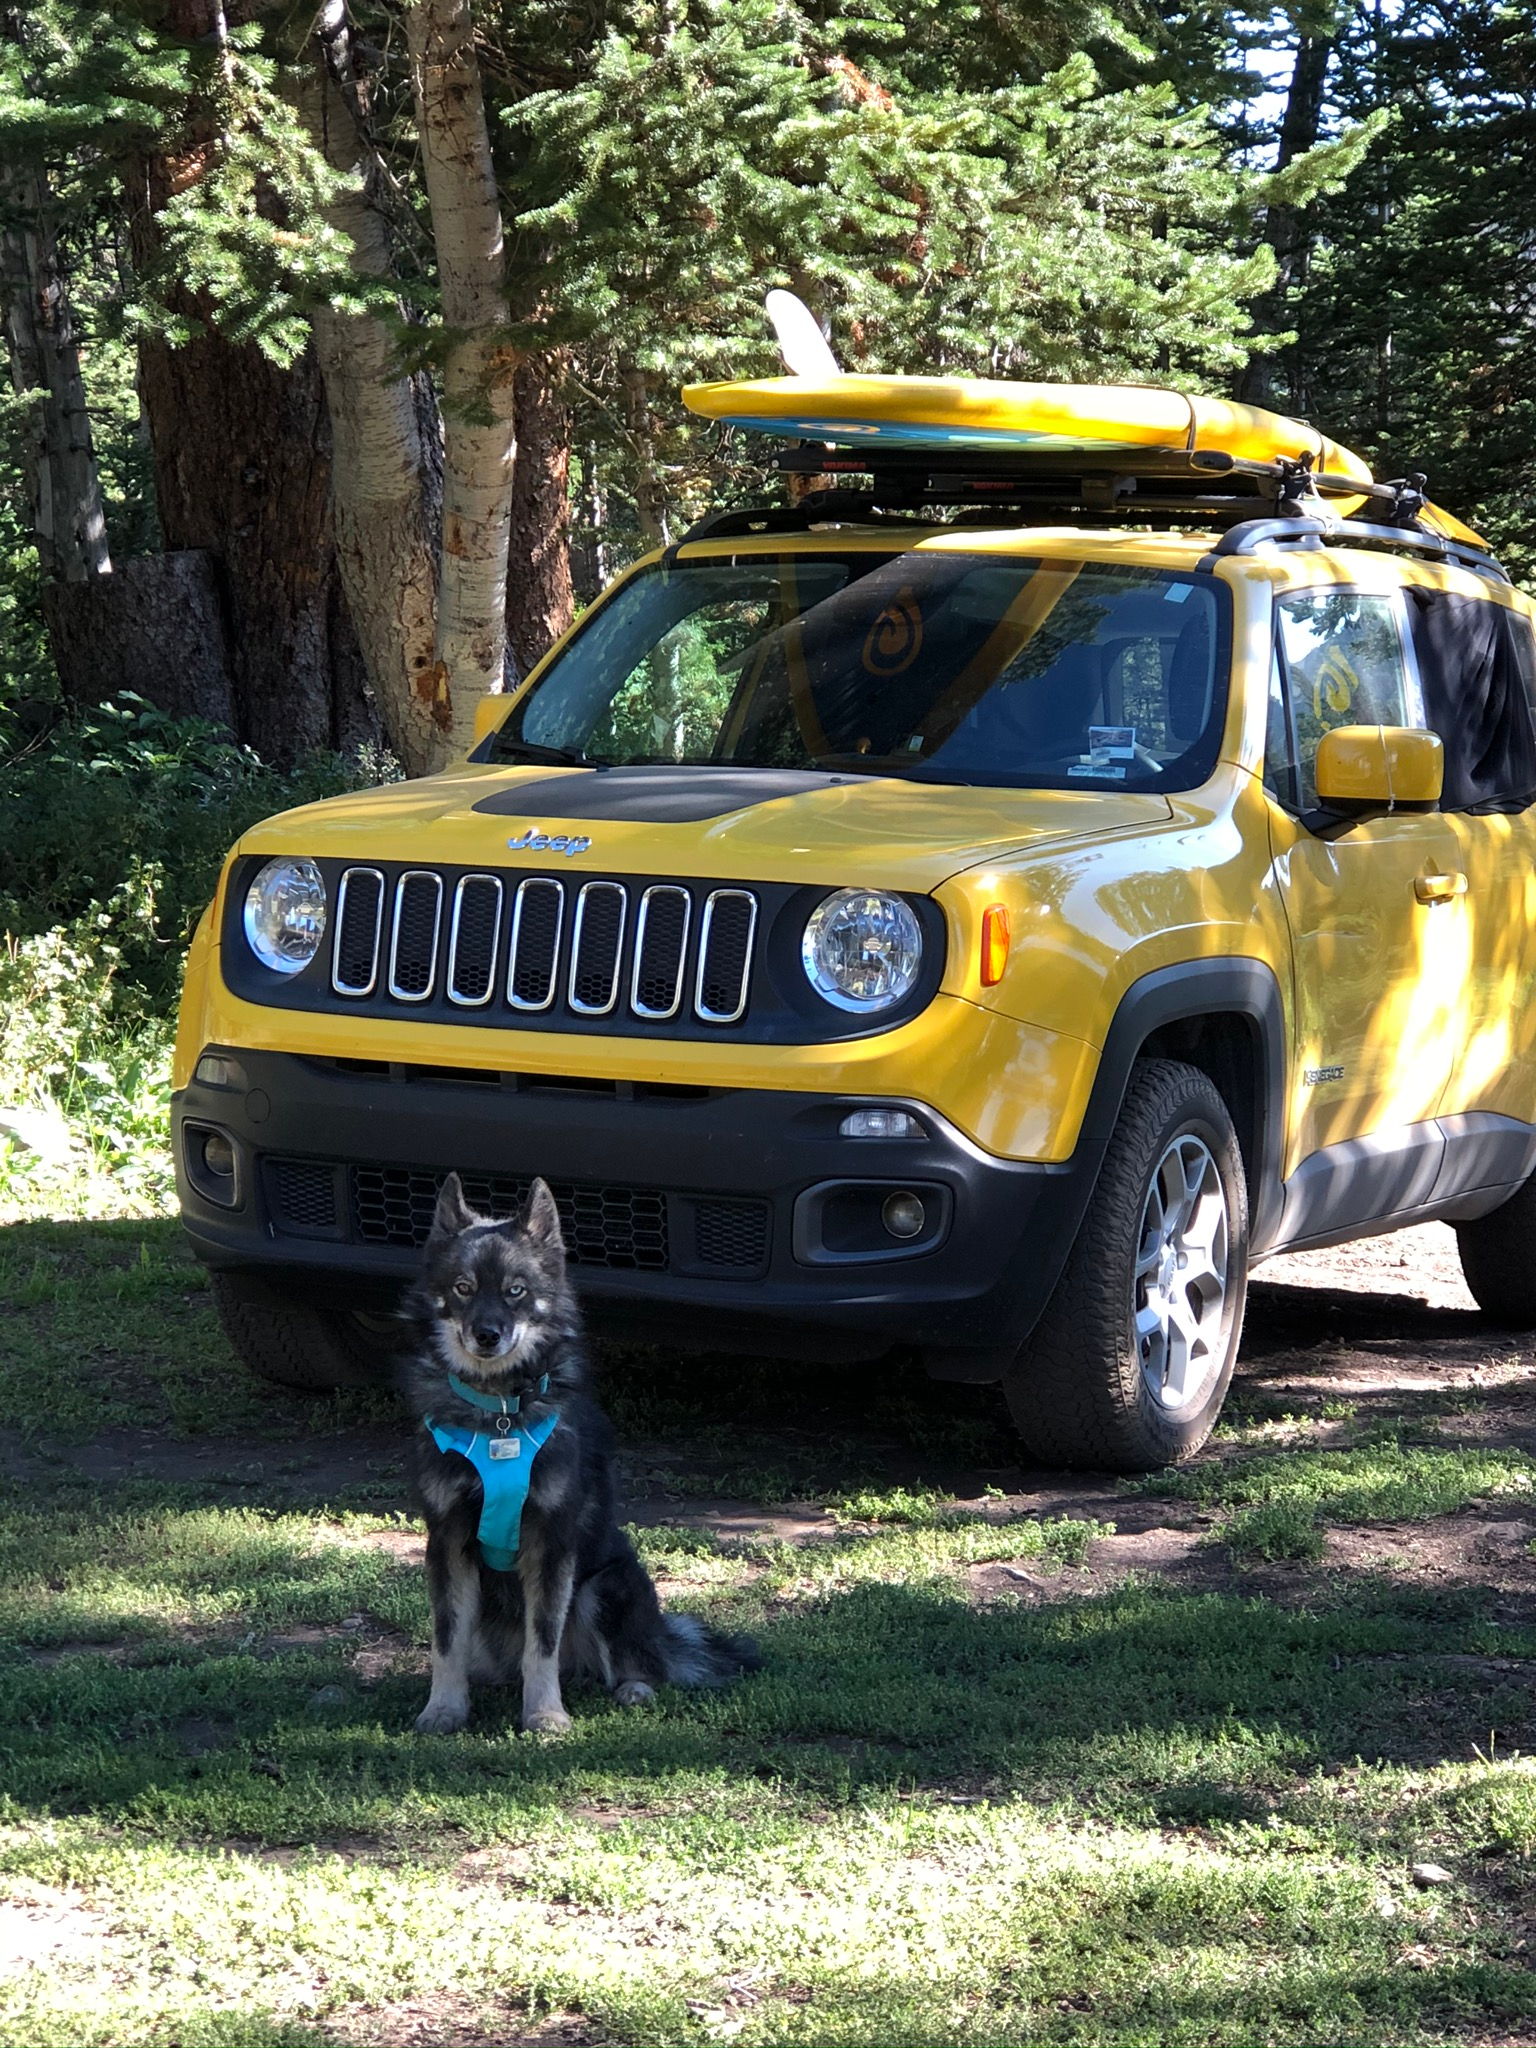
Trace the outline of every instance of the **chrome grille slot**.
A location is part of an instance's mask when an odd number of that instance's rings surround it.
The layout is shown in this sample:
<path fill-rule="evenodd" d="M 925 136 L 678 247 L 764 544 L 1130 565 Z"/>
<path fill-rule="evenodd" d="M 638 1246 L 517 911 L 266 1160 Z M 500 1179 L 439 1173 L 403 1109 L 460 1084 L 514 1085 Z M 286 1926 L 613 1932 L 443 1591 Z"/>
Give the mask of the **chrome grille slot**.
<path fill-rule="evenodd" d="M 757 916 L 757 899 L 748 891 L 737 889 L 714 890 L 706 899 L 702 921 L 694 1001 L 695 1013 L 704 1023 L 733 1024 L 743 1016 L 747 1006 L 753 941 Z"/>
<path fill-rule="evenodd" d="M 511 932 L 507 997 L 512 1008 L 529 1012 L 546 1010 L 554 1000 L 560 939 L 563 927 L 565 890 L 559 881 L 536 877 L 524 880 L 516 889 Z"/>
<path fill-rule="evenodd" d="M 404 872 L 396 885 L 394 926 L 391 940 L 388 991 L 394 999 L 410 1002 L 426 1002 L 434 986 L 442 909 L 443 883 L 436 873 L 418 870 Z"/>
<path fill-rule="evenodd" d="M 622 884 L 596 881 L 584 884 L 578 895 L 574 917 L 568 995 L 570 1009 L 584 1016 L 603 1016 L 613 1009 L 617 996 L 621 954 L 628 895 Z"/>
<path fill-rule="evenodd" d="M 455 891 L 449 949 L 448 994 L 451 1002 L 469 1008 L 487 1003 L 494 988 L 499 943 L 503 893 L 501 880 L 491 875 L 472 874 L 462 877 Z"/>
<path fill-rule="evenodd" d="M 338 995 L 364 997 L 373 993 L 377 981 L 385 886 L 382 873 L 372 868 L 347 868 L 339 883 L 331 986 Z"/>
<path fill-rule="evenodd" d="M 666 1020 L 676 1015 L 681 1003 L 687 940 L 691 916 L 691 897 L 687 890 L 674 884 L 648 887 L 641 897 L 637 918 L 630 1002 L 634 1014 L 653 1020 Z"/>

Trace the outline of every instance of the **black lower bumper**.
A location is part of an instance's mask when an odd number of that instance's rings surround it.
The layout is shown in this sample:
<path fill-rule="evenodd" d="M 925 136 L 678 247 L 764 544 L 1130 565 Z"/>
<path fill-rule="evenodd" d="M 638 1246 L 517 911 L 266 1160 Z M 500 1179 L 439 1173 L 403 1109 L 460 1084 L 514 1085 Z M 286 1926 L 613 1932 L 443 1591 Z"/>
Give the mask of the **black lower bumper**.
<path fill-rule="evenodd" d="M 172 1111 L 181 1212 L 197 1256 L 209 1265 L 338 1306 L 385 1308 L 416 1270 L 437 1179 L 450 1168 L 465 1174 L 469 1198 L 504 1208 L 535 1173 L 556 1189 L 583 1306 L 599 1324 L 741 1351 L 857 1357 L 915 1344 L 955 1378 L 989 1378 L 1031 1327 L 1057 1281 L 1086 1199 L 1082 1165 L 1011 1164 L 984 1153 L 923 1103 L 906 1104 L 925 1135 L 900 1139 L 844 1137 L 839 1125 L 864 1099 L 788 1092 L 556 1081 L 209 1048 Z M 892 1195 L 914 1197 L 917 1205 L 888 1210 Z M 894 1235 L 888 1214 L 911 1233 Z"/>

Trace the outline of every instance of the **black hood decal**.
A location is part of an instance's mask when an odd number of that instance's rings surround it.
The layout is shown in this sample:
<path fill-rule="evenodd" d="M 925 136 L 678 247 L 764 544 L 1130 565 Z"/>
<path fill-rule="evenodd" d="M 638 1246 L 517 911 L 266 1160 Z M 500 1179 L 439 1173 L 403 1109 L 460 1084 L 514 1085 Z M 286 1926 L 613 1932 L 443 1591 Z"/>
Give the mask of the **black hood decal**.
<path fill-rule="evenodd" d="M 873 778 L 853 778 L 806 770 L 700 766 L 688 767 L 643 766 L 571 771 L 501 789 L 471 806 L 476 813 L 531 819 L 611 820 L 650 823 L 695 823 L 777 799 Z"/>

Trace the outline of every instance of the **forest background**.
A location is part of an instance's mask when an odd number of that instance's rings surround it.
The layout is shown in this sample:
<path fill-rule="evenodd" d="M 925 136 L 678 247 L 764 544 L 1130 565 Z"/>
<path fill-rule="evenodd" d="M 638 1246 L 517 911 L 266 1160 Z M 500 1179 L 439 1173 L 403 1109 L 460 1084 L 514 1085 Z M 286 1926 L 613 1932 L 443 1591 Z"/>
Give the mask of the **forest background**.
<path fill-rule="evenodd" d="M 0 1211 L 163 1204 L 166 1053 L 183 948 L 227 844 L 247 822 L 307 796 L 438 766 L 462 749 L 476 698 L 523 673 L 611 572 L 718 501 L 774 489 L 750 452 L 683 414 L 680 383 L 778 367 L 762 296 L 787 285 L 811 303 L 847 368 L 1159 383 L 1239 396 L 1311 419 L 1390 475 L 1427 471 L 1436 498 L 1482 529 L 1518 576 L 1535 564 L 1536 10 L 1484 0 L 1311 0 L 1282 7 L 1083 0 L 611 0 L 323 0 L 34 0 L 0 12 L 0 286 L 11 372 L 0 437 Z"/>

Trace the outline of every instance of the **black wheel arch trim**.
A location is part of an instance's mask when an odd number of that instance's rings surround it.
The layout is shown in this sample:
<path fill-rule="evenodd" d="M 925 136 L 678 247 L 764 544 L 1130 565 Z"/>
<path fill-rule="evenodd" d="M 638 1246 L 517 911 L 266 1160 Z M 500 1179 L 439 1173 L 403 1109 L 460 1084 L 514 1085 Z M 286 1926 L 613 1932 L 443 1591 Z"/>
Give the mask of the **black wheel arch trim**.
<path fill-rule="evenodd" d="M 1272 969 L 1263 961 L 1241 958 L 1179 963 L 1149 972 L 1131 984 L 1120 1000 L 1104 1044 L 1074 1158 L 1081 1171 L 1073 1176 L 1085 1212 L 1135 1064 L 1159 1030 L 1209 1017 L 1232 1014 L 1247 1021 L 1253 1038 L 1253 1097 L 1250 1105 L 1228 1103 L 1243 1153 L 1249 1191 L 1251 1252 L 1263 1252 L 1277 1235 L 1283 1204 L 1282 1176 L 1286 1087 L 1286 1037 L 1281 987 Z"/>

